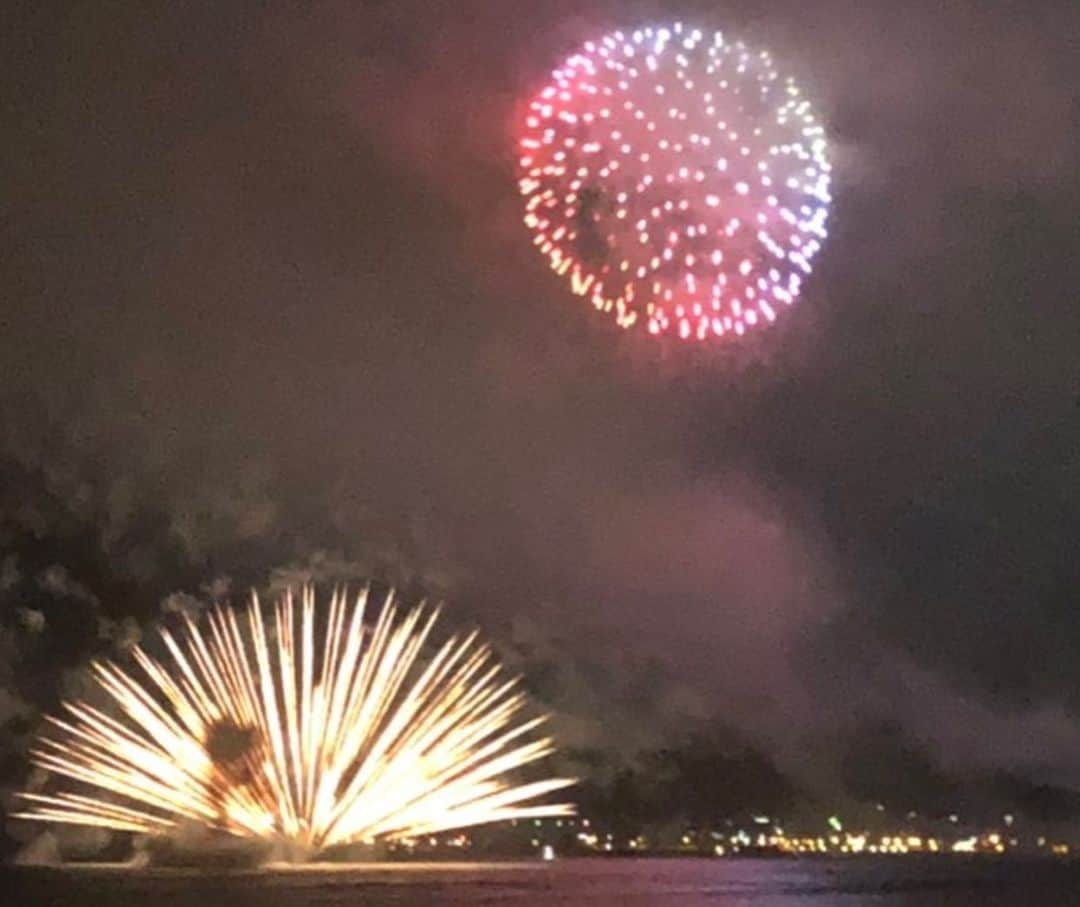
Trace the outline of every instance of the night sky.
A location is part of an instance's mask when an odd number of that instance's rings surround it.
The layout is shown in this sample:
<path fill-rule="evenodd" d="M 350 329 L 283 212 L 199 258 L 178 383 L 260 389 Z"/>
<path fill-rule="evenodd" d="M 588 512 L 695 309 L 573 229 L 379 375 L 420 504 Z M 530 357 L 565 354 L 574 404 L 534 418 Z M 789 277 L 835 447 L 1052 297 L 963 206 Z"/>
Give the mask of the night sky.
<path fill-rule="evenodd" d="M 718 733 L 765 754 L 792 783 L 816 796 L 920 798 L 925 779 L 1007 777 L 1033 785 L 1080 789 L 1080 547 L 1080 13 L 1072 2 L 635 2 L 376 0 L 315 4 L 39 3 L 10 3 L 0 41 L 0 375 L 0 781 L 8 791 L 26 778 L 25 750 L 42 710 L 78 688 L 89 656 L 120 651 L 161 614 L 309 577 L 325 584 L 371 576 L 450 601 L 449 620 L 480 623 L 551 710 L 565 747 L 612 765 L 687 734 Z M 531 91 L 578 42 L 612 28 L 679 16 L 770 48 L 815 100 L 832 140 L 837 183 L 829 239 L 797 308 L 747 342 L 689 351 L 624 334 L 569 294 L 536 253 L 521 222 L 514 167 L 515 124 Z"/>

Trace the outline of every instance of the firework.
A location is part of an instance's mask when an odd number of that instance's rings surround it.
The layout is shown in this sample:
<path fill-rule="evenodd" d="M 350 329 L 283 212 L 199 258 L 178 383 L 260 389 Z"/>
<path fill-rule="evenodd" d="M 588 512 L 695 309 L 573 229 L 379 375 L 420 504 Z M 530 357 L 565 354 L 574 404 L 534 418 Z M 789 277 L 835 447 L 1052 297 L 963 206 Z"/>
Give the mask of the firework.
<path fill-rule="evenodd" d="M 676 26 L 615 33 L 588 43 L 553 72 L 551 81 L 530 103 L 520 144 L 520 188 L 526 199 L 525 222 L 552 268 L 598 309 L 612 313 L 622 328 L 643 327 L 651 334 L 701 340 L 726 335 L 742 335 L 751 327 L 772 322 L 795 300 L 826 235 L 831 170 L 823 128 L 793 79 L 779 77 L 770 55 L 727 40 L 723 35 Z"/>
<path fill-rule="evenodd" d="M 170 660 L 161 663 L 137 648 L 133 655 L 145 677 L 140 679 L 109 662 L 94 664 L 94 678 L 119 710 L 115 717 L 84 702 L 66 703 L 67 719 L 49 719 L 57 734 L 43 737 L 32 755 L 36 765 L 90 788 L 90 793 L 21 794 L 30 806 L 20 817 L 167 836 L 190 822 L 239 837 L 284 840 L 310 850 L 354 842 L 399 838 L 507 819 L 571 814 L 569 804 L 537 804 L 538 799 L 573 782 L 563 778 L 516 784 L 507 775 L 552 753 L 551 739 L 525 740 L 545 718 L 523 719 L 527 700 L 474 635 L 447 640 L 428 661 L 421 655 L 438 613 L 420 606 L 401 616 L 390 595 L 373 625 L 364 624 L 367 591 L 350 606 L 343 593 L 334 594 L 324 620 L 317 618 L 313 591 L 305 589 L 298 609 L 290 592 L 277 603 L 272 620 L 265 620 L 255 596 L 245 614 L 219 607 L 208 616 L 208 632 L 188 617 L 181 634 L 161 633 Z"/>

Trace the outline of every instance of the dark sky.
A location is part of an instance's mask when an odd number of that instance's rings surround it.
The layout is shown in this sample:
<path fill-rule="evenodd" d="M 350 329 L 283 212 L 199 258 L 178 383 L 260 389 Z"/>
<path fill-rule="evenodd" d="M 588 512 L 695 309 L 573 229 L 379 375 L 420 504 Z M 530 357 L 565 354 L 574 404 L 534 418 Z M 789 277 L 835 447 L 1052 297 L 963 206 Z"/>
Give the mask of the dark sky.
<path fill-rule="evenodd" d="M 813 790 L 849 788 L 852 742 L 885 729 L 946 773 L 1010 772 L 1053 785 L 1080 786 L 1080 624 L 1075 613 L 1080 575 L 1080 109 L 1080 15 L 1071 2 L 569 2 L 112 3 L 9 3 L 0 46 L 2 209 L 0 233 L 0 721 L 8 721 L 4 778 L 17 777 L 26 733 L 91 652 L 120 647 L 161 610 L 304 575 L 327 581 L 373 574 L 452 599 L 455 611 L 514 648 L 571 746 L 604 745 L 630 752 L 703 723 L 723 723 Z M 682 14 L 771 48 L 816 99 L 833 141 L 837 180 L 831 235 L 801 303 L 780 326 L 746 344 L 687 355 L 627 337 L 581 309 L 535 254 L 520 220 L 513 167 L 514 122 L 528 93 L 575 43 L 608 28 Z"/>

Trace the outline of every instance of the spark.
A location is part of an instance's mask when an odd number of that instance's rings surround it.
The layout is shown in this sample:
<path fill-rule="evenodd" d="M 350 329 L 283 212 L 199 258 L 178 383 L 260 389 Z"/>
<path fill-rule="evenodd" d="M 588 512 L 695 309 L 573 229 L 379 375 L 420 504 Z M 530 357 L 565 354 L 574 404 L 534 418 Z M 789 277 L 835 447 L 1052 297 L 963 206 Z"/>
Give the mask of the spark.
<path fill-rule="evenodd" d="M 777 313 L 765 300 L 769 295 L 789 303 L 799 294 L 789 283 L 796 273 L 807 274 L 826 234 L 831 172 L 826 139 L 811 104 L 791 79 L 781 79 L 769 53 L 752 53 L 744 44 L 676 25 L 668 29 L 615 32 L 588 44 L 564 61 L 529 106 L 524 123 L 520 188 L 526 199 L 526 226 L 546 238 L 539 246 L 554 271 L 568 277 L 575 292 L 588 281 L 611 289 L 603 310 L 618 312 L 623 327 L 639 325 L 655 336 L 671 333 L 688 340 L 740 336 L 749 328 L 775 321 Z M 533 213 L 539 197 L 566 197 L 573 191 L 576 205 L 555 211 L 542 223 Z M 760 299 L 736 311 L 736 300 Z"/>
<path fill-rule="evenodd" d="M 344 592 L 334 593 L 325 619 L 317 619 L 314 591 L 302 591 L 298 608 L 290 591 L 275 604 L 272 620 L 265 618 L 255 594 L 245 612 L 219 607 L 209 614 L 205 629 L 188 616 L 181 633 L 160 632 L 170 660 L 162 663 L 138 647 L 133 652 L 142 680 L 110 661 L 95 663 L 92 677 L 119 710 L 115 716 L 84 702 L 65 703 L 66 717 L 49 719 L 53 731 L 40 739 L 31 757 L 36 765 L 93 791 L 19 794 L 30 806 L 16 815 L 24 819 L 95 826 L 167 837 L 188 821 L 240 838 L 283 839 L 314 852 L 338 844 L 408 837 L 503 820 L 571 815 L 572 804 L 537 802 L 574 782 L 563 777 L 516 784 L 512 773 L 552 753 L 551 738 L 528 739 L 545 717 L 523 718 L 528 699 L 474 634 L 447 639 L 427 661 L 421 656 L 439 612 L 419 606 L 401 614 L 390 592 L 372 626 L 364 623 L 369 591 L 363 591 L 350 606 Z"/>

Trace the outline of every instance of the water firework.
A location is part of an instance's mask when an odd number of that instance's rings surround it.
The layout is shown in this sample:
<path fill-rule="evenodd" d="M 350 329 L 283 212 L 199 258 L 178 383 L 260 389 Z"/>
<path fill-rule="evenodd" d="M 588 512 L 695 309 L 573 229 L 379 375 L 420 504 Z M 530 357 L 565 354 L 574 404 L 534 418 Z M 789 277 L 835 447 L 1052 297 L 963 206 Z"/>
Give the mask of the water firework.
<path fill-rule="evenodd" d="M 794 80 L 779 77 L 770 54 L 677 24 L 672 27 L 612 33 L 569 57 L 529 105 L 520 146 L 520 188 L 526 199 L 525 222 L 549 264 L 598 309 L 612 313 L 622 327 L 644 326 L 654 336 L 673 332 L 683 340 L 743 335 L 748 328 L 774 321 L 780 311 L 795 300 L 826 235 L 831 168 L 823 129 Z"/>
<path fill-rule="evenodd" d="M 30 806 L 20 817 L 166 835 L 191 822 L 239 837 L 280 839 L 310 850 L 354 842 L 397 838 L 507 819 L 571 814 L 569 804 L 536 804 L 538 799 L 573 782 L 563 778 L 514 784 L 507 775 L 550 754 L 551 739 L 524 740 L 545 719 L 521 717 L 527 700 L 474 635 L 447 640 L 428 661 L 421 654 L 438 613 L 418 607 L 401 616 L 389 595 L 374 625 L 364 624 L 367 591 L 350 606 L 343 593 L 334 594 L 324 620 L 317 618 L 313 591 L 305 590 L 298 609 L 290 592 L 277 603 L 272 620 L 265 620 L 255 597 L 244 614 L 218 607 L 207 617 L 208 633 L 189 617 L 180 635 L 161 631 L 170 660 L 161 663 L 138 648 L 133 654 L 146 679 L 140 680 L 108 661 L 94 664 L 94 678 L 119 710 L 116 718 L 84 702 L 65 703 L 68 719 L 50 718 L 58 735 L 42 737 L 32 756 L 36 765 L 88 787 L 91 793 L 21 794 Z"/>

